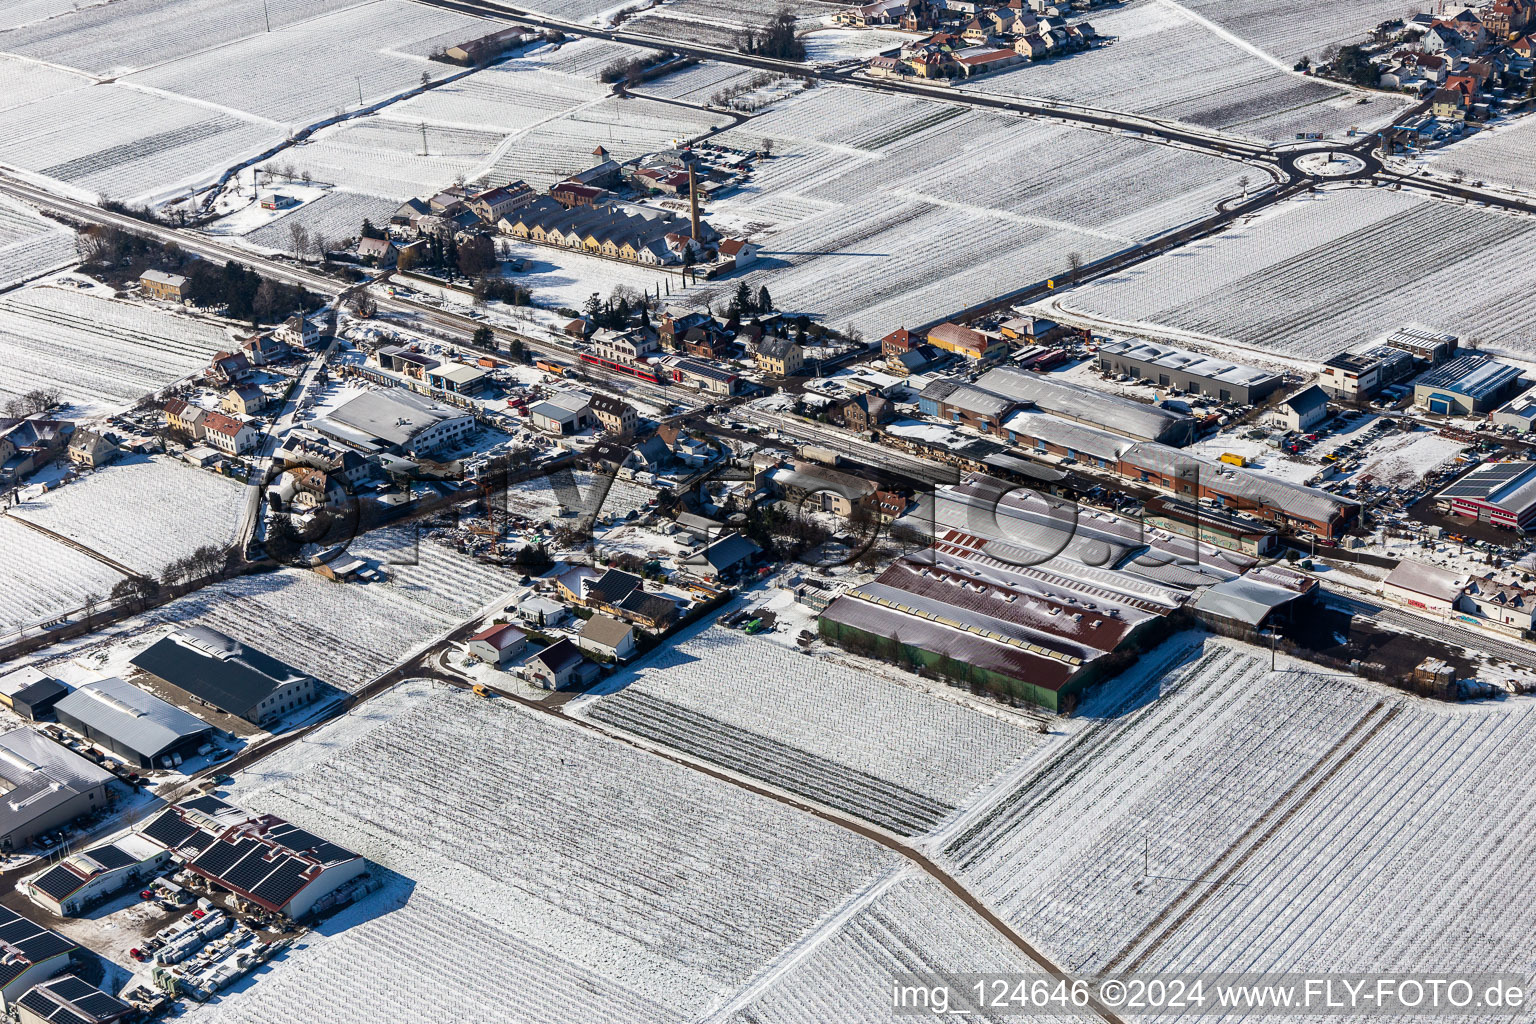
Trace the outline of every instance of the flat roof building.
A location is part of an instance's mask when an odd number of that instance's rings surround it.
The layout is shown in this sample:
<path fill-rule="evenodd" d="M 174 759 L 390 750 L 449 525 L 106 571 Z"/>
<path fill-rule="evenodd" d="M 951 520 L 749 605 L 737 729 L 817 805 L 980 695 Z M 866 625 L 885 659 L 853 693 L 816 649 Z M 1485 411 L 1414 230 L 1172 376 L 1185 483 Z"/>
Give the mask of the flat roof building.
<path fill-rule="evenodd" d="M 1518 396 L 1494 411 L 1490 416 L 1490 421 L 1496 426 L 1513 428 L 1519 432 L 1529 432 L 1536 427 L 1536 389 L 1532 389 Z"/>
<path fill-rule="evenodd" d="M 1140 440 L 1154 440 L 1177 446 L 1189 443 L 1194 438 L 1194 422 L 1188 415 L 1016 368 L 1004 366 L 991 369 L 977 380 L 976 387 L 1011 400 L 1021 406 L 1027 403 L 1056 415 Z"/>
<path fill-rule="evenodd" d="M 458 444 L 474 429 L 474 419 L 468 412 L 450 407 L 402 389 L 368 391 L 344 404 L 329 414 L 310 423 L 310 429 L 367 454 L 403 454 L 409 457 L 431 454 L 447 446 Z"/>
<path fill-rule="evenodd" d="M 57 703 L 55 712 L 61 724 L 131 763 L 143 768 L 170 767 L 175 756 L 190 757 L 212 738 L 213 727 L 195 716 L 116 676 L 83 685 Z"/>
<path fill-rule="evenodd" d="M 1536 461 L 1489 462 L 1474 469 L 1441 491 L 1437 497 L 1447 502 L 1451 513 L 1511 529 L 1527 530 L 1536 525 Z"/>
<path fill-rule="evenodd" d="M 1318 383 L 1331 397 L 1351 401 L 1370 398 L 1385 387 L 1407 378 L 1415 368 L 1414 356 L 1407 350 L 1386 345 L 1380 345 L 1361 352 L 1345 352 L 1328 359 L 1324 364 Z"/>
<path fill-rule="evenodd" d="M 104 807 L 107 801 L 107 788 L 114 776 L 82 756 L 30 729 L 18 728 L 0 735 L 0 851 L 18 851 L 31 844 L 36 837 Z"/>
<path fill-rule="evenodd" d="M 1422 362 L 1435 365 L 1453 355 L 1458 349 L 1458 336 L 1412 327 L 1404 327 L 1388 336 L 1385 342 L 1386 345 L 1406 351 Z"/>
<path fill-rule="evenodd" d="M 1420 377 L 1414 386 L 1414 404 L 1434 414 L 1471 416 L 1489 412 L 1514 394 L 1520 385 L 1522 371 L 1517 367 L 1502 363 L 1483 355 L 1469 354 L 1458 357 Z"/>
<path fill-rule="evenodd" d="M 193 626 L 171 633 L 133 658 L 130 663 L 204 704 L 258 726 L 315 699 L 318 694 L 316 680 L 224 634 L 203 626 Z"/>
<path fill-rule="evenodd" d="M 26 667 L 0 677 L 0 702 L 25 719 L 34 720 L 51 713 L 56 704 L 69 691 L 63 684 L 35 667 Z"/>
<path fill-rule="evenodd" d="M 74 917 L 131 885 L 136 886 L 154 876 L 169 859 L 168 851 L 137 833 L 130 833 L 122 838 L 67 857 L 27 881 L 24 890 L 31 900 L 50 912 L 61 917 Z"/>
<path fill-rule="evenodd" d="M 1201 394 L 1220 401 L 1247 404 L 1257 403 L 1282 385 L 1282 377 L 1240 364 L 1173 347 L 1135 340 L 1113 340 L 1102 345 L 1098 352 L 1098 365 L 1104 372 L 1130 375 L 1151 380 L 1156 386 Z"/>

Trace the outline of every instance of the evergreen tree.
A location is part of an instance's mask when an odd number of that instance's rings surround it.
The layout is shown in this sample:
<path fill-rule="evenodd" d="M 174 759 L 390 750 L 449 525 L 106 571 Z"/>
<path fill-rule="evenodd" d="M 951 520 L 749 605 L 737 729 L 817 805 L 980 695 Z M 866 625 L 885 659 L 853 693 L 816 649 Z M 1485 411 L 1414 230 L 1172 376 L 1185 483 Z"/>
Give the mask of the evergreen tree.
<path fill-rule="evenodd" d="M 773 303 L 767 286 L 763 285 L 759 290 L 757 302 L 757 310 L 759 313 L 766 314 L 773 311 Z"/>

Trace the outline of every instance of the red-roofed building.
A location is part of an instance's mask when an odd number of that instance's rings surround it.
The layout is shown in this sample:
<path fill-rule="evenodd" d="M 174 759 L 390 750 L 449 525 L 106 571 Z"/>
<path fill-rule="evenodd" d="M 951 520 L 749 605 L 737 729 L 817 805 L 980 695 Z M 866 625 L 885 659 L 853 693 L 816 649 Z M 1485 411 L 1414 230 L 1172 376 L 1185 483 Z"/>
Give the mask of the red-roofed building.
<path fill-rule="evenodd" d="M 738 268 L 751 264 L 757 258 L 758 250 L 756 246 L 749 242 L 737 239 L 726 239 L 719 244 L 719 252 L 722 257 L 734 260 Z"/>
<path fill-rule="evenodd" d="M 527 632 L 519 627 L 511 624 L 497 624 L 471 637 L 466 645 L 466 650 L 484 662 L 500 668 L 522 655 L 526 648 Z"/>
<path fill-rule="evenodd" d="M 255 447 L 258 435 L 250 426 L 237 419 L 222 413 L 209 411 L 203 418 L 204 439 L 212 446 L 230 455 L 243 454 Z"/>

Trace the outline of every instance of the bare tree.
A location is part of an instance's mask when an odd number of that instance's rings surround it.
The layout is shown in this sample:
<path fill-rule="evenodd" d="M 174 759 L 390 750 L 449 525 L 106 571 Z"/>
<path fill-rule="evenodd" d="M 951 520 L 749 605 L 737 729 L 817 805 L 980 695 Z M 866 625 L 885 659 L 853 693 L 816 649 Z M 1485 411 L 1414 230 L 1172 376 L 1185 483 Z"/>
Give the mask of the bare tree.
<path fill-rule="evenodd" d="M 1084 264 L 1084 259 L 1081 253 L 1073 252 L 1067 256 L 1069 267 L 1069 281 L 1073 284 L 1077 283 L 1081 270 Z"/>
<path fill-rule="evenodd" d="M 1239 176 L 1238 183 L 1242 191 L 1243 198 L 1247 199 L 1251 180 L 1249 175 L 1244 174 Z"/>
<path fill-rule="evenodd" d="M 309 236 L 307 228 L 300 222 L 293 220 L 288 225 L 290 238 L 295 256 L 302 261 L 306 258 L 309 247 Z"/>

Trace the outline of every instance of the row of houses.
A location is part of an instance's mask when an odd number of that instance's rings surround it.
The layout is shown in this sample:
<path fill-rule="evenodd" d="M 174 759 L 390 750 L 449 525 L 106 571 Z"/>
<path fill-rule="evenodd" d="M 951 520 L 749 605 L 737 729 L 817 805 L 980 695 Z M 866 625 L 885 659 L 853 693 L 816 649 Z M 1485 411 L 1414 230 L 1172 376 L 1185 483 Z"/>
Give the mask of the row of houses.
<path fill-rule="evenodd" d="M 876 56 L 866 63 L 866 73 L 876 77 L 913 76 L 926 79 L 969 78 L 1089 48 L 1098 38 L 1095 28 L 1086 21 L 1069 22 L 1063 10 L 1067 5 L 1046 7 L 1015 0 L 1009 3 L 954 7 L 922 0 L 846 10 L 838 16 L 843 23 L 861 26 L 884 24 L 898 25 L 908 31 L 931 33 L 904 45 L 897 56 Z"/>

